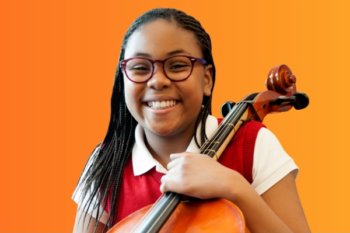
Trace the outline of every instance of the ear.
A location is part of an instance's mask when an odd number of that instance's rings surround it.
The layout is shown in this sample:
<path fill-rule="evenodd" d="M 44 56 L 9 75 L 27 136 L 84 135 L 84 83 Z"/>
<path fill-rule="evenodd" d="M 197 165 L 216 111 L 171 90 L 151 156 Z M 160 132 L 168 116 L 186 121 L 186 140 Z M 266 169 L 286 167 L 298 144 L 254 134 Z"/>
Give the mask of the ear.
<path fill-rule="evenodd" d="M 206 65 L 204 69 L 205 69 L 204 71 L 203 90 L 204 96 L 210 96 L 211 94 L 213 84 L 212 71 L 212 65 L 210 64 L 211 65 Z"/>

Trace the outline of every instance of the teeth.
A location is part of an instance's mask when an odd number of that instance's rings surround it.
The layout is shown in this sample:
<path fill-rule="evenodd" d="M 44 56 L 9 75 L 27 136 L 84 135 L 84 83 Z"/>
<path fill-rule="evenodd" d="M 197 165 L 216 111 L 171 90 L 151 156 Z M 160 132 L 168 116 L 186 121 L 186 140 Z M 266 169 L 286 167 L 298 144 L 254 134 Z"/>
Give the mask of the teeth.
<path fill-rule="evenodd" d="M 171 107 L 175 105 L 176 103 L 176 101 L 174 100 L 167 100 L 165 101 L 156 101 L 148 102 L 148 106 L 154 109 L 161 109 Z"/>

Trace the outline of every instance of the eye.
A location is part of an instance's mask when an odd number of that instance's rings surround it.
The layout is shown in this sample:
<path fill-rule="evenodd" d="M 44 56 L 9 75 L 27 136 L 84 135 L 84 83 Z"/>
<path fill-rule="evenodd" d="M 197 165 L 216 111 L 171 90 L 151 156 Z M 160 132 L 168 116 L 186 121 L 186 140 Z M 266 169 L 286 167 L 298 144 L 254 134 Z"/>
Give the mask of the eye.
<path fill-rule="evenodd" d="M 126 65 L 128 71 L 137 74 L 142 74 L 151 72 L 152 66 L 149 62 L 150 61 L 139 59 L 134 59 L 136 60 L 131 60 L 127 63 L 127 67 Z"/>
<path fill-rule="evenodd" d="M 180 61 L 172 61 L 172 62 L 167 64 L 166 67 L 168 71 L 173 72 L 178 72 L 185 71 L 191 68 L 191 65 L 186 62 Z"/>
<path fill-rule="evenodd" d="M 132 70 L 137 71 L 145 71 L 150 70 L 150 67 L 146 65 L 142 64 L 136 64 L 127 68 L 132 71 Z"/>

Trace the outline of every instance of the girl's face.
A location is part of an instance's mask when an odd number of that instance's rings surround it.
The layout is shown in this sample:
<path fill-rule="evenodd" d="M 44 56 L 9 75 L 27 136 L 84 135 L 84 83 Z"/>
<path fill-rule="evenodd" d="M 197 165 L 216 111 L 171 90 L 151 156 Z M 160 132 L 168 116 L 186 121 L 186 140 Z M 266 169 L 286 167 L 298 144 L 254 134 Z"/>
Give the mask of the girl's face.
<path fill-rule="evenodd" d="M 211 93 L 212 82 L 211 71 L 211 65 L 203 65 L 198 61 L 194 63 L 192 73 L 188 79 L 178 82 L 173 82 L 165 76 L 161 63 L 154 63 L 155 68 L 154 73 L 151 79 L 144 83 L 135 83 L 129 80 L 124 73 L 125 93 L 125 98 L 127 106 L 130 112 L 137 121 L 144 129 L 147 137 L 179 137 L 192 137 L 195 123 L 201 108 L 203 95 L 209 96 Z M 143 57 L 155 60 L 162 60 L 175 55 L 183 55 L 202 58 L 202 54 L 196 38 L 193 32 L 184 29 L 180 27 L 174 22 L 161 19 L 157 19 L 144 25 L 132 34 L 126 46 L 125 53 L 125 59 L 136 57 Z"/>

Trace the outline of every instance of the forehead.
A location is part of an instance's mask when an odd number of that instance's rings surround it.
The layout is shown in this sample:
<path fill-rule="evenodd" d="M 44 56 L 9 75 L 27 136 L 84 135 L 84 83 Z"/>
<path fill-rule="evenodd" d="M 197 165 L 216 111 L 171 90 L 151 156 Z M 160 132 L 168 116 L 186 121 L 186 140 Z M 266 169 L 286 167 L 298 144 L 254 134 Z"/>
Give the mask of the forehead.
<path fill-rule="evenodd" d="M 125 53 L 124 57 L 127 58 L 136 56 L 142 54 L 151 57 L 155 59 L 160 59 L 170 55 L 175 51 L 183 51 L 180 53 L 200 57 L 202 56 L 201 50 L 197 39 L 194 33 L 179 26 L 176 22 L 172 20 L 170 21 L 162 19 L 158 19 L 147 23 L 133 33 L 130 37 L 126 45 Z"/>

